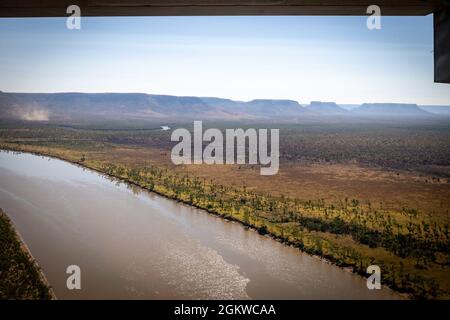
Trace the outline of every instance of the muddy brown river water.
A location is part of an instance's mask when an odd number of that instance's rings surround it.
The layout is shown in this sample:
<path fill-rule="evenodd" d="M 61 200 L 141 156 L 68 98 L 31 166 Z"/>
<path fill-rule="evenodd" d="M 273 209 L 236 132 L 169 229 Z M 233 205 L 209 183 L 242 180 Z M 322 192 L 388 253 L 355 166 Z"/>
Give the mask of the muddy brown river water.
<path fill-rule="evenodd" d="M 400 297 L 388 289 L 376 290 L 367 290 L 365 279 L 261 235 L 238 224 L 229 222 L 198 209 L 184 205 L 60 160 L 28 154 L 0 151 L 0 205 L 12 220 L 45 274 L 59 299 L 184 299 L 395 299 Z M 68 290 L 66 284 L 67 276 L 66 269 L 69 265 L 78 265 L 81 269 L 81 290 Z"/>

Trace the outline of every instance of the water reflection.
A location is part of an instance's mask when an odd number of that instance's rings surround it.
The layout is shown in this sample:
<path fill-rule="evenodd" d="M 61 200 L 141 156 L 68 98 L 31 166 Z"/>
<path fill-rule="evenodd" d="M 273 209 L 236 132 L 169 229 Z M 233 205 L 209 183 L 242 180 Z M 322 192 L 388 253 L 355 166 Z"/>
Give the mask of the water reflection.
<path fill-rule="evenodd" d="M 104 176 L 60 160 L 23 153 L 0 152 L 0 205 L 9 215 L 17 226 L 59 297 L 68 299 L 85 298 L 115 298 L 244 299 L 269 299 L 286 298 L 290 299 L 349 298 L 389 299 L 398 297 L 388 290 L 368 291 L 364 279 L 263 236 L 236 223 L 230 223 L 202 211 L 161 197 L 115 178 Z M 66 287 L 66 267 L 71 264 L 80 265 L 82 272 L 82 291 L 69 291 Z"/>

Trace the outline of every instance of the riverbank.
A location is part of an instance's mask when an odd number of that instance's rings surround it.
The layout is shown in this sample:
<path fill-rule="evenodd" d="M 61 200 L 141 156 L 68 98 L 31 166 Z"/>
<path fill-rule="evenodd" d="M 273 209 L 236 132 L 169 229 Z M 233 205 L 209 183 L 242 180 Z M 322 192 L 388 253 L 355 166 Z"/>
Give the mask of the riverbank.
<path fill-rule="evenodd" d="M 88 161 L 81 161 L 68 155 L 27 148 L 24 145 L 17 148 L 10 146 L 7 148 L 2 148 L 11 151 L 25 152 L 37 155 L 50 157 L 68 162 L 94 171 L 98 173 L 144 189 L 153 192 L 162 196 L 193 207 L 204 210 L 211 214 L 219 216 L 227 220 L 235 221 L 264 235 L 271 237 L 277 241 L 296 248 L 315 257 L 326 261 L 342 268 L 347 271 L 351 271 L 363 277 L 367 277 L 366 270 L 366 265 L 369 263 L 385 266 L 382 261 L 371 258 L 366 258 L 356 255 L 358 254 L 347 247 L 341 248 L 335 246 L 331 247 L 329 244 L 317 237 L 316 233 L 303 232 L 298 236 L 294 236 L 290 233 L 286 232 L 275 224 L 270 223 L 267 219 L 253 216 L 247 217 L 244 215 L 237 213 L 232 214 L 220 212 L 207 204 L 192 198 L 187 198 L 182 195 L 173 194 L 171 190 L 156 184 L 149 185 L 145 180 L 137 179 L 132 172 L 128 172 L 122 173 L 109 170 L 103 163 L 88 163 Z M 384 273 L 383 281 L 385 285 L 398 292 L 405 298 L 410 294 L 414 294 L 416 292 L 407 290 L 399 286 L 398 278 L 393 271 L 392 273 Z M 360 258 L 359 263 L 356 263 L 355 257 Z M 384 270 L 394 270 L 388 266 Z"/>
<path fill-rule="evenodd" d="M 365 279 L 304 253 L 298 249 L 282 244 L 234 222 L 230 222 L 201 210 L 171 200 L 96 172 L 61 160 L 18 152 L 1 151 L 0 156 L 0 191 L 1 202 L 26 240 L 52 284 L 59 299 L 178 299 L 248 299 L 398 299 L 397 295 L 384 286 L 382 290 L 371 291 L 367 289 Z M 73 263 L 83 267 L 82 291 L 67 290 L 64 270 Z"/>
<path fill-rule="evenodd" d="M 27 246 L 9 218 L 4 211 L 0 208 L 0 246 L 3 250 L 0 250 L 0 299 L 12 299 L 17 300 L 21 299 L 28 300 L 54 300 L 56 297 L 45 276 L 36 262 Z"/>

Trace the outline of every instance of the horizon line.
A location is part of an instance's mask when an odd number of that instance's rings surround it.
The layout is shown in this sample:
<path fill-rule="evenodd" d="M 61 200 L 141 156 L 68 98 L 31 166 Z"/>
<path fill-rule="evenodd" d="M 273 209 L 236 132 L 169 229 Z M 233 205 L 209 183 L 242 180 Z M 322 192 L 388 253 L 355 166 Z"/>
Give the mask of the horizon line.
<path fill-rule="evenodd" d="M 447 104 L 420 104 L 412 102 L 372 102 L 350 103 L 344 103 L 333 101 L 312 100 L 308 103 L 302 103 L 298 100 L 286 98 L 256 98 L 248 100 L 243 100 L 230 98 L 226 98 L 215 96 L 206 96 L 186 95 L 164 94 L 157 93 L 137 92 L 114 92 L 110 91 L 96 92 L 70 91 L 38 92 L 27 92 L 5 91 L 0 90 L 0 93 L 15 94 L 138 94 L 154 96 L 162 96 L 186 98 L 194 98 L 205 99 L 212 98 L 216 99 L 229 100 L 235 102 L 241 102 L 246 103 L 254 101 L 262 100 L 283 101 L 291 101 L 295 102 L 301 106 L 305 105 L 309 105 L 313 102 L 330 103 L 334 103 L 338 105 L 352 105 L 373 104 L 411 104 L 419 106 L 435 106 L 450 107 L 450 102 Z"/>

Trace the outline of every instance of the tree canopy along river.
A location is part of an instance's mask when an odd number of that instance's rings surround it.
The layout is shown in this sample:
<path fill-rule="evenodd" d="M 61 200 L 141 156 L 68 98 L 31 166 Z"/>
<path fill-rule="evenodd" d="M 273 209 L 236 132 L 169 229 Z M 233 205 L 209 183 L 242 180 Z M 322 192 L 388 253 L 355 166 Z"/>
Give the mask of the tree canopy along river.
<path fill-rule="evenodd" d="M 246 228 L 239 224 L 226 221 L 201 210 L 187 206 L 61 160 L 29 154 L 0 151 L 0 205 L 9 216 L 24 239 L 53 288 L 57 297 L 61 299 L 95 298 L 144 299 L 360 299 L 395 299 L 401 297 L 388 289 L 376 290 L 367 290 L 365 279 Z M 69 274 L 65 272 L 69 265 L 78 265 L 81 270 L 81 290 L 68 290 L 66 283 Z"/>

